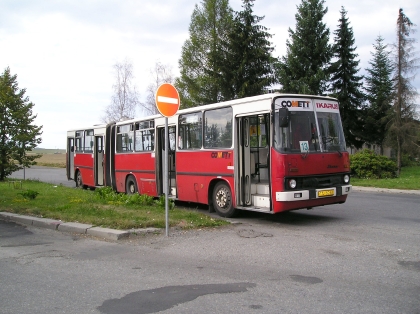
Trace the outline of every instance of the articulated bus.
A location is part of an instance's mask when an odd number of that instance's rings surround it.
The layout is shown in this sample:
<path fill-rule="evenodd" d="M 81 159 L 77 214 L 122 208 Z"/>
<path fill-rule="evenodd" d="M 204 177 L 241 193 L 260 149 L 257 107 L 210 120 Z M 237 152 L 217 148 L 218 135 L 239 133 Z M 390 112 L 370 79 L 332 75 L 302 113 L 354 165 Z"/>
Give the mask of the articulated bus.
<path fill-rule="evenodd" d="M 273 93 L 180 110 L 172 117 L 168 118 L 168 172 L 164 171 L 165 141 L 165 118 L 159 115 L 67 131 L 67 178 L 75 181 L 77 186 L 94 188 L 104 186 L 111 186 L 115 191 L 130 194 L 138 193 L 158 197 L 164 194 L 164 180 L 168 180 L 168 197 L 176 200 L 206 204 L 221 216 L 232 217 L 240 210 L 276 213 L 331 204 L 344 203 L 352 188 L 350 184 L 350 163 L 343 132 L 337 99 L 327 97 Z"/>

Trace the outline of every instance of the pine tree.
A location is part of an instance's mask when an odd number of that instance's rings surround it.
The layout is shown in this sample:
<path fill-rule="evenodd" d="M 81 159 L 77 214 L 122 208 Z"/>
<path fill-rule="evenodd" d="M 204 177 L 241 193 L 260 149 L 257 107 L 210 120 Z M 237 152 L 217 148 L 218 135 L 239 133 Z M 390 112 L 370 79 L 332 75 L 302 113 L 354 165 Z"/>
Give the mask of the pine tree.
<path fill-rule="evenodd" d="M 393 70 L 390 57 L 390 51 L 387 51 L 387 45 L 383 44 L 384 39 L 379 35 L 374 46 L 374 52 L 371 51 L 372 59 L 369 63 L 370 67 L 366 69 L 367 73 L 365 80 L 366 85 L 365 89 L 367 98 L 368 105 L 365 111 L 365 132 L 364 137 L 365 141 L 371 144 L 379 145 L 381 150 L 381 154 L 383 154 L 383 148 L 389 125 L 389 116 L 392 106 L 393 87 L 392 76 Z"/>
<path fill-rule="evenodd" d="M 418 149 L 418 133 L 419 135 L 418 124 L 414 120 L 416 113 L 416 105 L 414 101 L 417 95 L 417 90 L 410 84 L 414 77 L 413 73 L 418 69 L 418 60 L 414 48 L 415 39 L 409 36 L 415 31 L 415 26 L 407 16 L 403 13 L 403 9 L 400 9 L 397 21 L 397 41 L 396 45 L 394 85 L 395 95 L 393 106 L 394 111 L 391 122 L 390 133 L 393 137 L 393 142 L 397 152 L 397 166 L 399 175 L 401 168 L 401 160 L 403 152 L 412 153 L 413 149 Z"/>
<path fill-rule="evenodd" d="M 9 175 L 15 171 L 35 164 L 34 160 L 41 156 L 36 154 L 26 154 L 33 150 L 37 145 L 41 143 L 42 126 L 37 126 L 33 123 L 37 116 L 32 114 L 34 105 L 25 95 L 26 89 L 19 89 L 16 75 L 11 75 L 8 67 L 0 76 L 0 181 L 2 181 Z"/>
<path fill-rule="evenodd" d="M 302 3 L 297 7 L 298 11 L 295 16 L 296 20 L 296 29 L 294 32 L 290 27 L 288 31 L 290 39 L 286 41 L 287 50 L 286 54 L 277 65 L 277 78 L 282 87 L 282 92 L 293 93 L 299 93 L 320 95 L 325 93 L 327 89 L 328 75 L 328 69 L 331 58 L 331 46 L 329 43 L 329 30 L 326 25 L 322 20 L 328 9 L 324 7 L 325 0 L 302 0 Z"/>
<path fill-rule="evenodd" d="M 184 108 L 217 102 L 221 101 L 220 60 L 223 56 L 220 52 L 221 46 L 221 41 L 226 39 L 231 27 L 233 16 L 228 0 L 202 0 L 200 6 L 196 5 L 191 18 L 191 22 L 189 28 L 190 38 L 183 44 L 181 58 L 179 61 L 180 77 L 176 79 L 175 84 L 181 96 L 181 106 Z"/>
<path fill-rule="evenodd" d="M 333 96 L 337 98 L 340 104 L 340 113 L 347 145 L 359 148 L 363 145 L 363 123 L 362 107 L 365 97 L 362 91 L 362 81 L 363 77 L 357 75 L 359 62 L 357 58 L 355 43 L 353 32 L 347 17 L 347 13 L 343 6 L 340 12 L 341 16 L 339 20 L 338 28 L 334 33 L 335 35 L 333 49 L 333 57 L 335 60 L 331 65 L 330 71 L 331 75 L 331 85 L 330 90 Z"/>
<path fill-rule="evenodd" d="M 274 64 L 275 60 L 271 55 L 273 48 L 269 39 L 272 37 L 267 28 L 259 24 L 264 18 L 253 14 L 253 4 L 254 0 L 243 0 L 243 10 L 235 13 L 233 26 L 227 40 L 223 46 L 224 61 L 221 68 L 222 86 L 224 87 L 222 91 L 223 99 L 227 100 L 263 94 L 267 87 L 271 86 L 275 81 L 274 72 Z"/>

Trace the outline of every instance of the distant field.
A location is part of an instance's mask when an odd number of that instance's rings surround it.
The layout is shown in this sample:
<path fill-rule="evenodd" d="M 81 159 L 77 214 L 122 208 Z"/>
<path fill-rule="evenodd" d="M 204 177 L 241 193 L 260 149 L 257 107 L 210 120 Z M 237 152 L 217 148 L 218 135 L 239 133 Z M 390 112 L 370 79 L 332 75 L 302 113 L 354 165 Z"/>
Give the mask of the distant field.
<path fill-rule="evenodd" d="M 65 168 L 66 164 L 66 154 L 64 153 L 58 153 L 60 154 L 52 153 L 42 153 L 42 156 L 38 159 L 36 161 L 38 166 L 45 166 L 54 167 Z"/>

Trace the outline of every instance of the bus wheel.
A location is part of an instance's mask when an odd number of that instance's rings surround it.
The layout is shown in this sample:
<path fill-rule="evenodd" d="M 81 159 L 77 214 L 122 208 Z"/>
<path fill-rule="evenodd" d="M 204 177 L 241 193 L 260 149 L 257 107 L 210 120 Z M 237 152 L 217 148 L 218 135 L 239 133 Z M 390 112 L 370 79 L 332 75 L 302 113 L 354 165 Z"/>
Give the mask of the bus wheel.
<path fill-rule="evenodd" d="M 133 176 L 129 176 L 126 181 L 126 193 L 130 195 L 135 194 L 138 192 L 137 185 L 134 177 Z"/>
<path fill-rule="evenodd" d="M 236 214 L 237 210 L 233 206 L 232 198 L 232 194 L 230 189 L 228 185 L 224 182 L 220 182 L 216 184 L 216 185 L 213 191 L 213 204 L 214 208 L 219 215 L 223 217 L 232 217 Z"/>
<path fill-rule="evenodd" d="M 80 171 L 77 171 L 76 178 L 76 186 L 77 188 L 81 188 L 86 189 L 87 187 L 87 186 L 83 184 L 82 176 Z"/>
<path fill-rule="evenodd" d="M 80 171 L 77 171 L 76 178 L 76 187 L 80 188 L 84 186 L 83 185 L 82 176 Z"/>

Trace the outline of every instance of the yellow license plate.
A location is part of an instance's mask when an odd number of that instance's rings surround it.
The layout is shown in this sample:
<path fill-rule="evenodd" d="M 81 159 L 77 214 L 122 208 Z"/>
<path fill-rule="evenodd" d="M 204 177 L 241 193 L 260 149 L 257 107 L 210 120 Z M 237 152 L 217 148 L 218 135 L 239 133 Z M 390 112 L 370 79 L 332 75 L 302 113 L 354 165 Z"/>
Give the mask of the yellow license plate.
<path fill-rule="evenodd" d="M 334 189 L 330 189 L 332 190 L 324 190 L 318 191 L 318 197 L 323 197 L 334 196 L 335 193 Z"/>

